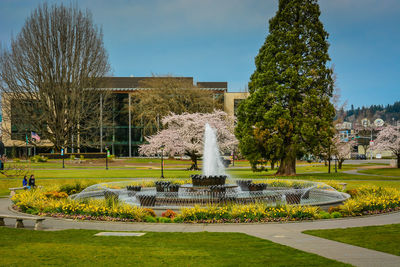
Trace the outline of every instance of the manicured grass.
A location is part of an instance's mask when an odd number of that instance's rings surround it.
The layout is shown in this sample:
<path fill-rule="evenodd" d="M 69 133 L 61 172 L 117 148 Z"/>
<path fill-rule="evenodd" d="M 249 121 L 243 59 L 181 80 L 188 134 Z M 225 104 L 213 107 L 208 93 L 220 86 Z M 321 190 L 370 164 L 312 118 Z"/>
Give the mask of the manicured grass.
<path fill-rule="evenodd" d="M 101 181 L 112 181 L 116 179 L 133 178 L 143 178 L 147 177 L 156 178 L 160 177 L 159 159 L 155 158 L 133 158 L 129 159 L 120 159 L 119 163 L 123 162 L 122 165 L 112 167 L 108 170 L 101 166 L 91 166 L 88 164 L 82 166 L 71 165 L 62 170 L 61 160 L 54 160 L 44 163 L 29 163 L 32 171 L 29 173 L 35 174 L 38 185 L 47 185 L 63 183 L 74 183 L 76 179 L 95 179 Z M 314 163 L 298 162 L 297 170 L 298 176 L 282 177 L 277 178 L 282 179 L 325 180 L 346 181 L 350 187 L 360 184 L 367 184 L 365 181 L 372 181 L 368 184 L 385 185 L 379 181 L 392 180 L 396 180 L 396 178 L 392 178 L 363 175 L 345 174 L 340 171 L 336 174 L 332 167 L 332 173 L 327 174 L 327 167 L 319 163 Z M 276 169 L 274 170 L 268 169 L 268 172 L 252 172 L 250 168 L 228 168 L 227 172 L 232 178 L 256 179 L 275 178 Z M 9 195 L 8 187 L 19 187 L 22 182 L 22 178 L 17 178 L 9 179 L 0 174 L 0 195 Z M 174 169 L 166 168 L 163 175 L 167 178 L 189 178 L 191 174 L 196 174 L 202 171 L 189 171 L 184 168 L 178 170 Z M 165 165 L 172 168 L 182 166 L 182 164 L 190 164 L 190 160 L 172 160 L 167 159 Z M 359 168 L 364 165 L 343 165 L 343 170 Z M 247 161 L 240 161 L 240 166 L 246 166 Z M 389 182 L 391 186 L 398 187 L 398 183 Z M 368 170 L 371 171 L 378 171 L 393 170 L 393 169 Z"/>
<path fill-rule="evenodd" d="M 296 176 L 292 179 L 309 179 L 330 180 L 373 180 L 377 181 L 378 180 L 383 181 L 388 180 L 390 181 L 395 180 L 399 180 L 400 182 L 400 175 L 397 179 L 397 177 L 395 177 L 375 176 L 350 174 L 345 173 L 341 173 L 337 172 L 339 173 L 310 173 L 300 174 Z"/>
<path fill-rule="evenodd" d="M 393 224 L 391 225 L 377 226 L 361 227 L 341 229 L 319 230 L 313 230 L 305 231 L 304 233 L 353 245 L 371 249 L 388 253 L 400 256 L 400 224 Z"/>
<path fill-rule="evenodd" d="M 44 265 L 93 266 L 99 265 L 104 266 L 189 266 L 350 266 L 345 264 L 281 245 L 265 240 L 238 233 L 210 233 L 206 232 L 194 233 L 158 233 L 150 232 L 141 237 L 97 237 L 92 235 L 100 231 L 84 230 L 68 230 L 53 232 L 34 231 L 21 229 L 0 228 L 0 236 L 2 236 L 0 266 L 40 266 Z"/>
<path fill-rule="evenodd" d="M 36 175 L 36 184 L 44 186 L 63 183 L 74 183 L 76 179 L 82 181 L 86 179 L 94 180 L 103 182 L 110 181 L 122 180 L 126 178 L 156 178 L 160 177 L 160 170 L 154 169 L 111 169 L 107 170 L 101 169 L 59 169 L 55 170 L 49 169 L 36 169 L 31 172 Z M 322 180 L 327 181 L 331 180 L 339 182 L 345 182 L 349 184 L 348 188 L 364 184 L 372 184 L 380 186 L 390 185 L 399 188 L 400 182 L 392 181 L 384 181 L 387 180 L 396 180 L 396 178 L 389 178 L 373 176 L 348 174 L 342 173 L 306 173 L 295 176 L 283 177 L 275 177 L 273 172 L 253 172 L 249 169 L 245 168 L 227 169 L 229 175 L 234 178 L 255 179 L 270 179 L 274 178 L 285 179 L 294 179 L 320 181 Z M 22 178 L 6 178 L 2 177 L 0 180 L 0 195 L 9 195 L 8 188 L 21 186 L 22 182 Z M 176 170 L 165 169 L 163 174 L 167 178 L 189 178 L 191 174 L 201 173 L 198 171 Z"/>
<path fill-rule="evenodd" d="M 361 170 L 358 172 L 362 173 L 379 175 L 386 176 L 392 176 L 399 177 L 400 179 L 400 168 L 383 168 L 381 169 L 373 169 Z"/>

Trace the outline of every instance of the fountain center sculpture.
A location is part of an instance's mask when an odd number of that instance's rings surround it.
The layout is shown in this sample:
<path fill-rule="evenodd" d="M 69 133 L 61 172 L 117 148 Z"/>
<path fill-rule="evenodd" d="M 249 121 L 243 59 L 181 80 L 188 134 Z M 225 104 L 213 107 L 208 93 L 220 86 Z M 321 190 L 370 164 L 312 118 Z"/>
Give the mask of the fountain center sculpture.
<path fill-rule="evenodd" d="M 207 123 L 205 125 L 204 138 L 203 161 L 202 173 L 204 176 L 221 175 L 225 175 L 225 169 L 221 159 L 219 148 L 217 140 L 217 135 L 215 130 Z"/>

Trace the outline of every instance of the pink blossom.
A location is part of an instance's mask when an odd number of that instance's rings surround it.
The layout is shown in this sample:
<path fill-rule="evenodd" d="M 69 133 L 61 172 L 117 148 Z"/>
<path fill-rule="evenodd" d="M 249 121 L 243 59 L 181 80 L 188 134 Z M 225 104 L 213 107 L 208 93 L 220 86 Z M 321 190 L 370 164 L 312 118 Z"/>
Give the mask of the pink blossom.
<path fill-rule="evenodd" d="M 203 148 L 203 143 L 204 127 L 207 122 L 216 130 L 220 149 L 227 152 L 235 148 L 238 142 L 233 133 L 234 120 L 222 111 L 216 110 L 212 113 L 184 113 L 180 115 L 174 114 L 169 115 L 163 118 L 162 122 L 164 129 L 152 136 L 146 137 L 147 144 L 140 146 L 139 151 L 140 154 L 149 156 L 158 154 L 162 145 L 164 146 L 164 152 L 171 156 L 179 156 L 191 154 L 202 154 Z"/>
<path fill-rule="evenodd" d="M 390 151 L 398 157 L 400 156 L 400 127 L 398 126 L 394 126 L 388 125 L 382 129 L 377 136 L 373 146 L 373 149 L 379 151 Z"/>

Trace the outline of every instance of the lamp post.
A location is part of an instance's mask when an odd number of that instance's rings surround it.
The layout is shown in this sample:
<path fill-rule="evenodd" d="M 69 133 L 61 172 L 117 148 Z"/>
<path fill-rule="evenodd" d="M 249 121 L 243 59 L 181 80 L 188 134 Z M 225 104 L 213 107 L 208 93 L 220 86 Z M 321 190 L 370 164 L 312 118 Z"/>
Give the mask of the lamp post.
<path fill-rule="evenodd" d="M 109 150 L 108 146 L 105 147 L 106 155 L 106 170 L 108 170 L 108 164 Z"/>
<path fill-rule="evenodd" d="M 63 168 L 65 168 L 64 159 L 64 148 L 61 148 L 61 154 L 63 166 Z"/>
<path fill-rule="evenodd" d="M 161 153 L 161 178 L 164 178 L 163 172 L 164 164 L 163 155 L 163 151 L 165 147 L 163 144 L 161 147 L 160 145 Z"/>

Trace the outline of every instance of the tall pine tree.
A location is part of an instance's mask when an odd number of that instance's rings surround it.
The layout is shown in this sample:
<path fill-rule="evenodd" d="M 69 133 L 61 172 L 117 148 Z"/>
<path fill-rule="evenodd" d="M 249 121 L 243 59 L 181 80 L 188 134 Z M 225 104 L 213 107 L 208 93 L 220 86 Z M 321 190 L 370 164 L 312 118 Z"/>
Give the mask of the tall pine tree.
<path fill-rule="evenodd" d="M 330 60 L 327 41 L 328 35 L 319 19 L 320 11 L 317 0 L 279 0 L 279 9 L 274 17 L 270 20 L 269 34 L 255 59 L 256 70 L 252 75 L 249 84 L 250 95 L 247 100 L 242 102 L 238 111 L 238 124 L 236 130 L 236 135 L 240 142 L 239 147 L 241 151 L 250 162 L 254 171 L 267 162 L 280 163 L 277 175 L 295 175 L 296 171 L 295 164 L 298 157 L 307 153 L 318 154 L 322 147 L 329 145 L 333 132 L 332 122 L 336 111 L 330 101 L 333 91 L 332 69 L 326 65 Z"/>

